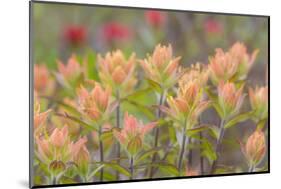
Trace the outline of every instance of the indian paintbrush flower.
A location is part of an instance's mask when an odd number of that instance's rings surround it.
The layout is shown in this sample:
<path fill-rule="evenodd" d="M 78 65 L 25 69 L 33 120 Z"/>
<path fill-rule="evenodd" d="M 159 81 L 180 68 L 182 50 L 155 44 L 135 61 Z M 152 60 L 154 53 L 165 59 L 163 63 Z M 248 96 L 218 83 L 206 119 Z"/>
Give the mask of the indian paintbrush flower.
<path fill-rule="evenodd" d="M 127 60 L 122 52 L 123 51 L 118 50 L 111 53 L 107 53 L 103 58 L 100 54 L 98 57 L 98 64 L 100 68 L 100 70 L 99 75 L 101 80 L 105 85 L 109 85 L 113 90 L 114 94 L 118 89 L 119 91 L 120 92 L 125 91 L 127 92 L 133 89 L 137 81 L 135 73 L 135 62 L 136 62 L 135 58 L 135 54 L 133 52 L 131 55 Z"/>
<path fill-rule="evenodd" d="M 77 142 L 71 144 L 70 149 L 71 147 L 71 158 L 73 162 L 74 162 L 78 169 L 80 173 L 81 175 L 82 173 L 83 177 L 87 177 L 88 172 L 89 170 L 90 154 L 86 146 L 87 140 L 87 138 L 86 137 L 82 137 L 84 138 L 80 138 Z"/>
<path fill-rule="evenodd" d="M 177 80 L 180 76 L 179 69 L 179 61 L 182 57 L 178 57 L 174 58 L 171 45 L 167 46 L 161 46 L 160 44 L 156 46 L 152 55 L 148 55 L 146 59 L 142 60 L 140 60 L 140 63 L 145 72 L 147 77 L 157 83 L 163 88 L 165 89 L 169 88 L 174 84 L 175 84 Z"/>
<path fill-rule="evenodd" d="M 36 98 L 35 97 L 34 108 L 34 131 L 37 132 L 37 130 L 40 130 L 41 126 L 45 123 L 47 118 L 51 111 L 50 109 L 46 111 L 42 112 L 39 111 L 41 111 L 40 104 Z"/>
<path fill-rule="evenodd" d="M 43 64 L 35 64 L 34 67 L 34 86 L 35 90 L 39 93 L 44 92 L 47 90 L 49 85 L 51 84 L 50 79 L 50 74 L 48 68 Z"/>
<path fill-rule="evenodd" d="M 55 160 L 64 162 L 65 163 L 69 161 L 70 159 L 70 139 L 68 135 L 68 128 L 69 127 L 65 126 L 62 128 L 55 128 L 51 134 L 49 138 L 49 136 L 36 137 L 36 140 L 35 140 L 37 148 L 36 149 L 36 154 L 40 161 L 41 161 L 45 164 L 48 165 Z"/>
<path fill-rule="evenodd" d="M 234 84 L 235 83 L 228 82 L 224 83 L 226 82 L 221 81 L 218 86 L 218 102 L 221 109 L 222 118 L 225 119 L 230 117 L 234 115 L 239 112 L 239 111 L 244 99 L 243 91 L 243 87 L 241 87 L 238 89 L 237 90 Z"/>
<path fill-rule="evenodd" d="M 82 26 L 76 25 L 70 25 L 64 28 L 63 36 L 65 41 L 70 45 L 74 47 L 80 47 L 81 45 L 85 44 L 87 37 L 87 31 L 86 27 L 81 25 Z"/>
<path fill-rule="evenodd" d="M 158 28 L 162 26 L 165 22 L 166 18 L 166 14 L 164 12 L 152 10 L 148 10 L 150 11 L 145 11 L 145 18 L 148 24 L 149 24 L 154 27 Z"/>
<path fill-rule="evenodd" d="M 211 78 L 214 84 L 218 84 L 221 81 L 225 81 L 223 82 L 229 81 L 233 82 L 236 81 L 240 81 L 245 79 L 255 59 L 258 52 L 258 50 L 255 50 L 250 56 L 247 52 L 247 50 L 244 44 L 237 42 L 228 50 L 230 51 L 225 52 L 221 49 L 216 49 L 216 52 L 215 56 L 210 58 L 210 61 L 209 68 L 211 72 Z"/>
<path fill-rule="evenodd" d="M 73 55 L 68 59 L 67 64 L 63 64 L 61 61 L 57 61 L 59 76 L 59 78 L 62 78 L 63 84 L 72 85 L 76 85 L 78 80 L 83 72 L 83 68 L 82 67 L 79 63 L 75 55 Z"/>
<path fill-rule="evenodd" d="M 248 54 L 247 49 L 243 43 L 237 42 L 230 48 L 229 53 L 231 54 L 233 61 L 235 61 L 238 65 L 237 79 L 242 80 L 244 80 L 247 76 L 247 75 L 253 64 L 259 51 L 257 50 L 253 50 L 255 51 L 251 54 L 252 55 Z"/>
<path fill-rule="evenodd" d="M 168 96 L 167 101 L 169 108 L 163 107 L 162 105 L 161 109 L 169 115 L 173 119 L 180 122 L 181 125 L 187 121 L 184 120 L 188 119 L 188 123 L 189 127 L 190 127 L 197 123 L 198 116 L 209 106 L 210 102 L 204 98 L 203 92 L 203 88 L 206 83 L 208 79 L 208 70 L 204 68 L 199 68 L 199 65 L 193 65 L 191 69 L 182 76 L 179 81 L 179 86 L 178 91 L 176 97 Z"/>
<path fill-rule="evenodd" d="M 88 92 L 82 85 L 77 91 L 78 97 L 78 101 L 81 112 L 88 116 L 88 118 L 89 118 L 96 121 L 102 119 L 105 114 L 109 113 L 110 105 L 110 96 L 111 92 L 109 88 L 103 89 L 100 84 L 96 83 L 95 87 L 93 88 L 91 92 Z"/>
<path fill-rule="evenodd" d="M 152 129 L 156 126 L 156 122 L 152 122 L 148 124 L 145 125 L 141 122 L 137 120 L 134 116 L 130 115 L 126 112 L 124 118 L 124 128 L 121 130 L 114 130 L 114 135 L 121 145 L 126 149 L 130 156 L 134 156 L 135 155 L 143 148 L 144 136 Z"/>
<path fill-rule="evenodd" d="M 258 120 L 262 120 L 267 118 L 268 116 L 268 88 L 267 86 L 265 87 L 256 87 L 255 89 L 251 88 L 249 90 L 249 94 L 251 106 L 254 112 L 255 119 Z"/>
<path fill-rule="evenodd" d="M 131 32 L 129 28 L 128 27 L 117 22 L 108 22 L 110 23 L 106 23 L 102 28 L 102 32 L 104 40 L 108 42 L 122 41 L 126 40 L 131 36 Z"/>
<path fill-rule="evenodd" d="M 241 147 L 242 151 L 246 158 L 248 162 L 249 166 L 254 168 L 261 162 L 265 155 L 266 151 L 266 147 L 265 136 L 262 130 L 257 130 L 252 134 L 251 134 L 247 140 L 246 144 L 241 144 Z"/>

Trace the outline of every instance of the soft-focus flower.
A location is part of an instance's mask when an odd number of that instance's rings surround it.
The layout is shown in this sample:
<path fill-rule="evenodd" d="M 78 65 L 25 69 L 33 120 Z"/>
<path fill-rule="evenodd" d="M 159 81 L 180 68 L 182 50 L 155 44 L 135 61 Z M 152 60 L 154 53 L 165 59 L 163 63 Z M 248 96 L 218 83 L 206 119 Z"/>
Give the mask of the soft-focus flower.
<path fill-rule="evenodd" d="M 125 147 L 129 154 L 133 156 L 134 155 L 142 149 L 144 136 L 156 126 L 156 122 L 152 122 L 148 124 L 145 125 L 141 122 L 137 120 L 134 116 L 130 115 L 126 112 L 124 118 L 124 128 L 121 130 L 114 130 L 114 135 L 121 144 L 121 145 Z"/>
<path fill-rule="evenodd" d="M 87 140 L 87 138 L 86 137 L 82 137 L 84 138 L 80 138 L 77 142 L 71 144 L 71 156 L 72 160 L 78 167 L 79 171 L 85 175 L 87 175 L 88 171 L 88 165 L 90 161 L 90 154 L 86 146 Z"/>
<path fill-rule="evenodd" d="M 126 91 L 127 94 L 129 92 L 128 91 L 132 90 L 136 83 L 137 82 L 135 70 L 136 64 L 135 55 L 133 52 L 131 55 L 127 60 L 122 52 L 123 51 L 118 50 L 111 53 L 108 53 L 103 57 L 99 55 L 98 58 L 98 62 L 100 69 L 99 75 L 101 80 L 104 84 L 109 85 L 113 90 L 114 88 L 113 92 L 116 92 L 116 90 L 119 90 L 119 92 Z"/>
<path fill-rule="evenodd" d="M 91 92 L 89 92 L 82 86 L 77 90 L 78 96 L 78 101 L 81 111 L 85 114 L 90 118 L 96 120 L 96 121 L 101 119 L 103 115 L 104 115 L 109 112 L 110 101 L 110 97 L 111 91 L 107 88 L 108 89 L 103 89 L 100 84 L 96 83 L 95 87 L 93 88 Z"/>
<path fill-rule="evenodd" d="M 58 147 L 63 147 L 66 143 L 67 141 L 68 143 L 68 130 L 67 126 L 66 126 L 61 129 L 57 128 L 55 128 L 50 137 L 50 141 L 53 146 Z"/>
<path fill-rule="evenodd" d="M 46 66 L 47 65 L 41 64 L 35 64 L 34 67 L 34 87 L 36 91 L 41 92 L 46 90 L 47 88 L 50 76 L 50 74 Z"/>
<path fill-rule="evenodd" d="M 257 87 L 254 89 L 250 88 L 249 90 L 249 94 L 251 106 L 255 113 L 255 118 L 259 120 L 262 120 L 268 117 L 268 88 L 267 86 L 265 87 Z"/>
<path fill-rule="evenodd" d="M 216 49 L 216 53 L 215 56 L 210 58 L 210 61 L 209 68 L 211 72 L 211 78 L 214 84 L 218 84 L 221 81 L 231 81 L 233 82 L 237 80 L 244 80 L 246 77 L 255 59 L 258 52 L 258 50 L 255 50 L 250 56 L 247 52 L 247 50 L 244 44 L 237 42 L 230 48 L 228 52 L 225 52 L 221 49 Z"/>
<path fill-rule="evenodd" d="M 221 23 L 217 20 L 213 19 L 207 19 L 206 21 L 205 19 L 204 25 L 204 29 L 207 33 L 212 34 L 221 34 L 223 31 L 223 27 Z"/>
<path fill-rule="evenodd" d="M 168 88 L 174 84 L 179 77 L 180 76 L 179 71 L 179 60 L 182 58 L 180 57 L 173 58 L 172 48 L 171 45 L 167 46 L 161 46 L 159 43 L 154 50 L 153 54 L 148 56 L 147 59 L 142 60 L 140 61 L 141 65 L 145 72 L 148 78 L 159 84 L 164 88 Z"/>
<path fill-rule="evenodd" d="M 86 27 L 81 25 L 82 26 L 76 25 L 70 25 L 64 28 L 63 36 L 65 41 L 72 46 L 77 47 L 82 45 L 85 44 L 87 37 L 87 31 Z"/>
<path fill-rule="evenodd" d="M 197 65 L 193 65 L 190 70 L 185 73 L 180 79 L 178 83 L 179 83 L 179 88 L 176 97 L 168 96 L 167 101 L 169 108 L 161 107 L 161 109 L 174 119 L 182 124 L 185 123 L 190 127 L 197 123 L 198 116 L 209 106 L 210 102 L 204 99 L 203 89 L 208 79 L 208 70 Z M 188 123 L 184 120 L 188 119 Z"/>
<path fill-rule="evenodd" d="M 246 145 L 243 145 L 242 143 L 241 149 L 242 147 L 242 151 L 247 159 L 250 166 L 256 166 L 261 162 L 265 155 L 266 151 L 266 146 L 265 137 L 264 133 L 260 130 L 256 130 L 247 140 Z"/>
<path fill-rule="evenodd" d="M 36 98 L 35 97 L 34 104 L 34 130 L 35 132 L 41 128 L 41 126 L 45 123 L 47 118 L 51 111 L 50 109 L 46 111 L 42 112 L 40 112 L 40 104 Z"/>
<path fill-rule="evenodd" d="M 82 66 L 79 63 L 75 55 L 72 55 L 69 59 L 67 63 L 68 64 L 64 64 L 60 61 L 57 61 L 58 69 L 58 71 L 60 75 L 63 79 L 63 81 L 68 83 L 69 84 L 73 84 L 79 77 L 82 74 L 83 70 Z"/>
<path fill-rule="evenodd" d="M 102 28 L 102 31 L 104 39 L 108 42 L 118 41 L 122 40 L 120 41 L 126 40 L 130 37 L 131 33 L 130 29 L 128 27 L 117 22 L 108 22 L 110 23 L 106 23 Z"/>
<path fill-rule="evenodd" d="M 227 82 L 226 83 L 222 81 L 222 82 L 219 83 L 218 88 L 218 102 L 221 108 L 223 118 L 226 118 L 227 116 L 231 116 L 237 113 L 239 110 L 243 102 L 244 98 L 243 91 L 243 87 L 241 87 L 238 89 L 237 90 L 234 84 L 235 83 Z"/>
<path fill-rule="evenodd" d="M 234 77 L 235 74 L 237 73 L 238 65 L 236 61 L 232 59 L 232 57 L 229 52 L 224 53 L 222 49 L 216 49 L 216 53 L 215 56 L 210 58 L 210 62 L 209 67 L 211 75 L 211 78 L 214 84 L 218 84 L 221 81 L 227 81 Z"/>
<path fill-rule="evenodd" d="M 197 170 L 191 169 L 187 167 L 186 169 L 185 176 L 198 176 L 199 174 Z"/>
<path fill-rule="evenodd" d="M 150 11 L 145 11 L 145 18 L 148 24 L 152 25 L 154 27 L 160 27 L 164 24 L 166 20 L 166 16 L 164 12 L 159 11 L 149 10 Z"/>
<path fill-rule="evenodd" d="M 247 49 L 243 43 L 237 42 L 230 48 L 229 53 L 231 54 L 233 61 L 235 61 L 238 65 L 238 71 L 237 75 L 238 79 L 245 79 L 254 62 L 259 51 L 257 50 L 256 50 L 251 54 L 252 55 L 248 54 Z"/>
<path fill-rule="evenodd" d="M 70 140 L 68 134 L 68 130 L 67 126 L 62 127 L 64 128 L 58 129 L 60 128 L 55 128 L 50 137 L 46 136 L 40 137 L 36 137 L 36 154 L 39 159 L 40 160 L 44 163 L 48 165 L 53 161 L 55 160 L 59 160 L 65 162 L 69 161 L 70 159 Z"/>

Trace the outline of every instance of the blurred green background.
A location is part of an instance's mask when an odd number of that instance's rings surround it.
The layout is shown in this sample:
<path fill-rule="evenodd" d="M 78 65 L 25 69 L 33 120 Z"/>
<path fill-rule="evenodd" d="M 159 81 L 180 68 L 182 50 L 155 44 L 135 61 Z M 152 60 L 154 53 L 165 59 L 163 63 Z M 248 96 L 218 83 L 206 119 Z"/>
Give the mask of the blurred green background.
<path fill-rule="evenodd" d="M 64 61 L 73 53 L 79 54 L 83 55 L 86 51 L 92 50 L 97 53 L 103 53 L 117 49 L 120 49 L 128 53 L 134 51 L 140 59 L 145 57 L 147 53 L 151 53 L 156 44 L 160 43 L 165 44 L 171 43 L 173 47 L 175 56 L 182 56 L 182 64 L 187 65 L 198 62 L 207 63 L 208 57 L 214 54 L 215 48 L 222 48 L 226 50 L 236 41 L 240 41 L 245 43 L 250 53 L 255 49 L 261 50 L 255 63 L 260 66 L 255 66 L 250 77 L 257 75 L 257 82 L 259 82 L 260 74 L 264 75 L 264 71 L 268 63 L 268 21 L 266 17 L 256 17 L 229 15 L 223 15 L 203 13 L 182 12 L 168 11 L 155 11 L 139 9 L 116 8 L 100 6 L 84 6 L 65 4 L 50 4 L 34 3 L 33 15 L 34 31 L 34 59 L 36 63 L 46 63 L 50 69 L 56 67 L 56 59 L 60 59 Z"/>

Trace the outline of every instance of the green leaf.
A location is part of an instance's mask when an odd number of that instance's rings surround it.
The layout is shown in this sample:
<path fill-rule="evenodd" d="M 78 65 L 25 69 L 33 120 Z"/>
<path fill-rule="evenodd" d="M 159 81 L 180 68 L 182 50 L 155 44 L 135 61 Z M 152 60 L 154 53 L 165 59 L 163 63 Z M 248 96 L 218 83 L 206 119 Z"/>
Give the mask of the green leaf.
<path fill-rule="evenodd" d="M 58 114 L 54 114 L 57 116 L 66 118 L 71 120 L 79 124 L 84 127 L 88 132 L 89 130 L 89 132 L 94 130 L 97 131 L 99 130 L 93 126 L 90 125 L 77 118 L 73 116 L 71 116 L 67 114 L 63 114 L 57 113 Z"/>
<path fill-rule="evenodd" d="M 86 59 L 87 63 L 87 67 L 88 75 L 89 79 L 96 80 L 94 81 L 99 81 L 98 73 L 96 65 L 96 54 L 94 52 L 90 51 L 88 52 L 87 61 Z"/>
<path fill-rule="evenodd" d="M 261 131 L 264 127 L 267 121 L 267 117 L 266 119 L 260 120 L 257 124 L 257 129 L 261 129 Z"/>
<path fill-rule="evenodd" d="M 205 140 L 202 143 L 201 147 L 202 149 L 201 155 L 207 158 L 209 161 L 211 163 L 218 158 L 217 157 L 217 156 L 214 150 L 212 145 L 209 141 Z"/>
<path fill-rule="evenodd" d="M 135 161 L 135 165 L 136 165 L 142 161 L 143 160 L 150 156 L 151 156 L 155 153 L 165 148 L 163 147 L 156 147 L 158 148 L 154 148 L 144 152 L 137 156 Z"/>
<path fill-rule="evenodd" d="M 236 124 L 244 121 L 245 121 L 250 118 L 251 118 L 251 117 L 253 114 L 252 110 L 251 112 L 248 112 L 240 114 L 236 116 L 234 116 L 236 117 L 227 122 L 224 126 L 225 129 L 227 129 L 233 126 L 238 125 Z"/>
<path fill-rule="evenodd" d="M 104 163 L 105 165 L 106 166 L 111 168 L 126 176 L 130 177 L 131 175 L 129 171 L 125 168 L 116 163 Z"/>
<path fill-rule="evenodd" d="M 177 169 L 173 164 L 161 163 L 155 163 L 150 166 L 157 167 L 164 173 L 168 173 L 174 176 L 179 176 L 179 173 Z"/>
<path fill-rule="evenodd" d="M 146 95 L 152 91 L 152 87 L 151 89 L 150 87 L 145 89 L 135 91 L 135 92 L 125 97 L 127 99 L 132 99 L 133 100 L 141 96 L 142 96 Z"/>
<path fill-rule="evenodd" d="M 208 129 L 209 127 L 207 124 L 205 125 L 200 125 L 191 129 L 187 129 L 186 133 L 189 137 L 193 137 L 191 136 L 195 135 L 200 132 Z"/>
<path fill-rule="evenodd" d="M 152 89 L 153 89 L 159 93 L 162 93 L 163 90 L 160 84 L 150 79 L 146 78 L 146 79 L 148 82 L 148 83 Z"/>
<path fill-rule="evenodd" d="M 134 106 L 140 110 L 140 111 L 146 115 L 149 120 L 155 120 L 155 113 L 154 115 L 153 111 L 151 111 L 149 107 L 143 105 L 131 100 L 127 100 L 128 103 Z"/>
<path fill-rule="evenodd" d="M 103 164 L 101 165 L 95 169 L 90 173 L 88 177 L 90 178 L 95 176 L 105 165 Z"/>
<path fill-rule="evenodd" d="M 110 131 L 106 131 L 102 133 L 100 139 L 103 141 L 109 139 L 113 137 L 113 132 L 111 129 Z"/>

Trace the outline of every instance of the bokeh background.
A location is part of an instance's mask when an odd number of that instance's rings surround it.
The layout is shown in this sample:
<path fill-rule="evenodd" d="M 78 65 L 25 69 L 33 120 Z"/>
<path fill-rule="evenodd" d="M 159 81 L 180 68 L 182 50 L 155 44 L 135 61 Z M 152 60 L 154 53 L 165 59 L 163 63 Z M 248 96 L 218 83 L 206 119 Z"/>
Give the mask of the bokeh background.
<path fill-rule="evenodd" d="M 86 52 L 90 49 L 98 53 L 104 53 L 111 50 L 120 49 L 129 53 L 132 51 L 136 52 L 139 58 L 142 58 L 152 51 L 156 44 L 160 43 L 165 44 L 171 43 L 176 56 L 182 56 L 182 64 L 187 65 L 197 62 L 208 63 L 208 57 L 214 54 L 215 48 L 222 48 L 226 50 L 236 41 L 244 42 L 247 46 L 250 53 L 255 49 L 261 50 L 255 63 L 260 66 L 255 66 L 253 72 L 258 76 L 263 75 L 268 62 L 268 25 L 267 18 L 263 17 L 255 17 L 231 15 L 223 15 L 203 13 L 146 10 L 140 9 L 115 8 L 99 6 L 85 6 L 62 4 L 35 4 L 34 13 L 34 58 L 36 63 L 44 62 L 51 68 L 56 66 L 56 59 L 60 59 L 64 61 L 73 53 L 82 54 Z M 261 77 L 257 77 L 257 82 L 259 82 Z"/>
<path fill-rule="evenodd" d="M 173 48 L 175 56 L 182 56 L 181 65 L 186 66 L 199 62 L 207 64 L 209 56 L 213 56 L 216 48 L 229 49 L 236 41 L 240 41 L 246 44 L 249 53 L 252 53 L 255 49 L 259 49 L 259 53 L 248 79 L 248 84 L 252 86 L 259 85 L 265 85 L 267 78 L 266 72 L 268 65 L 268 18 L 260 16 L 246 16 L 200 13 L 177 11 L 164 11 L 137 9 L 132 9 L 116 7 L 92 6 L 84 6 L 64 4 L 36 4 L 35 2 L 33 16 L 33 45 L 34 55 L 33 59 L 36 64 L 46 64 L 49 69 L 56 69 L 58 59 L 66 62 L 70 55 L 74 53 L 82 56 L 90 52 L 100 53 L 103 54 L 109 51 L 120 49 L 127 54 L 135 52 L 139 58 L 144 58 L 147 53 L 151 53 L 156 45 L 160 43 L 165 45 L 170 43 Z M 228 163 L 247 166 L 236 139 L 248 136 L 254 131 L 255 125 L 250 121 L 246 121 L 239 126 L 239 129 L 233 128 L 226 134 L 226 138 L 223 149 L 225 156 L 222 160 L 223 165 Z M 219 118 L 213 116 L 215 113 L 210 110 L 204 113 L 203 122 L 219 123 Z M 247 110 L 250 106 L 245 106 Z M 267 158 L 263 161 L 267 162 Z"/>

